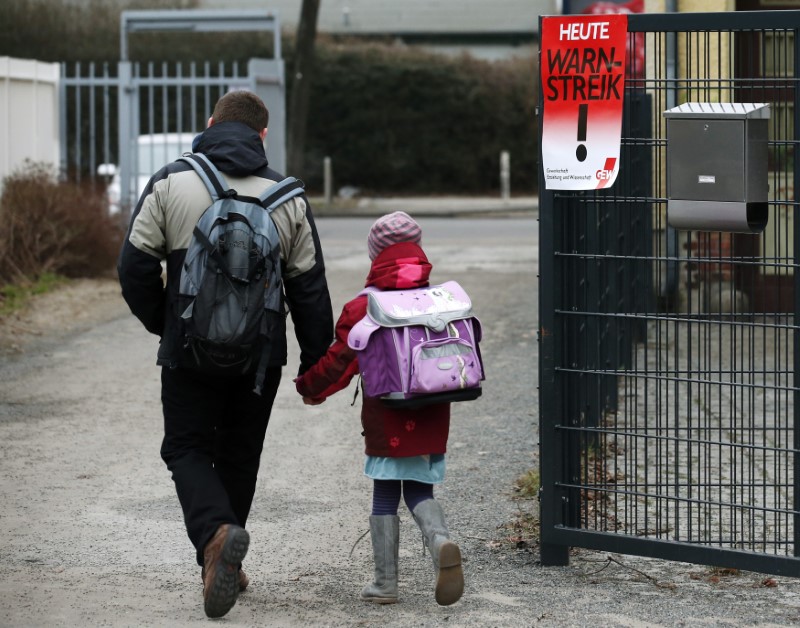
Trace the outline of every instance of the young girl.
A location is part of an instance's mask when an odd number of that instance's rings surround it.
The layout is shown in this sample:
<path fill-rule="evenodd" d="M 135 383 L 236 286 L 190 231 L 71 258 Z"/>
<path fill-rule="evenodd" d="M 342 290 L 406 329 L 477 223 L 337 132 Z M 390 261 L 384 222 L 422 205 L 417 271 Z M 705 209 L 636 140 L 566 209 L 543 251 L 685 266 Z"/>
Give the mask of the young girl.
<path fill-rule="evenodd" d="M 379 399 L 363 396 L 361 416 L 366 448 L 365 474 L 373 480 L 373 501 L 370 528 L 375 566 L 375 580 L 361 591 L 362 599 L 382 604 L 395 603 L 398 599 L 399 506 L 401 495 L 420 529 L 431 554 L 436 575 L 435 598 L 440 605 L 450 605 L 459 600 L 463 592 L 463 574 L 459 547 L 451 540 L 441 506 L 433 497 L 433 485 L 443 482 L 450 415 L 450 403 L 442 403 L 411 409 L 388 408 Z M 365 285 L 382 290 L 408 289 L 427 286 L 432 267 L 420 245 L 422 229 L 407 213 L 398 211 L 380 218 L 372 225 L 367 242 L 371 266 Z M 329 396 L 346 387 L 359 370 L 356 353 L 347 346 L 347 337 L 352 327 L 366 315 L 368 297 L 363 293 L 347 303 L 336 325 L 335 338 L 326 355 L 294 382 L 306 404 L 320 404 Z"/>

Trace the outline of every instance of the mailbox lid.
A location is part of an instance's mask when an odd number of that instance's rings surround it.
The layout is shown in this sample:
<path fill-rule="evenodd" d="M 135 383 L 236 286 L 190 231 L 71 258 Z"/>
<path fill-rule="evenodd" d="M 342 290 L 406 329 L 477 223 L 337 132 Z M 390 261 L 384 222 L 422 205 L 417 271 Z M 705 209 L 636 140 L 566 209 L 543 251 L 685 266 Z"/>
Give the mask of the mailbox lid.
<path fill-rule="evenodd" d="M 769 119 L 770 115 L 769 103 L 728 103 L 688 102 L 664 111 L 663 116 L 667 118 L 742 119 Z"/>

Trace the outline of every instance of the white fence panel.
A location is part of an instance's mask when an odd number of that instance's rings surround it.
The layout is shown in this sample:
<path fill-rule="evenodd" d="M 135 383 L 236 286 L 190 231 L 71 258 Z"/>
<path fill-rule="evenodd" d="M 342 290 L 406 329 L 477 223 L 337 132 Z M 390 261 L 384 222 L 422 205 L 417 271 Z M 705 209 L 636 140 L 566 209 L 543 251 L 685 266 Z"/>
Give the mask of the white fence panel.
<path fill-rule="evenodd" d="M 52 163 L 55 169 L 59 163 L 59 84 L 60 64 L 0 56 L 0 187 L 4 178 L 22 166 L 26 159 L 38 162 Z"/>

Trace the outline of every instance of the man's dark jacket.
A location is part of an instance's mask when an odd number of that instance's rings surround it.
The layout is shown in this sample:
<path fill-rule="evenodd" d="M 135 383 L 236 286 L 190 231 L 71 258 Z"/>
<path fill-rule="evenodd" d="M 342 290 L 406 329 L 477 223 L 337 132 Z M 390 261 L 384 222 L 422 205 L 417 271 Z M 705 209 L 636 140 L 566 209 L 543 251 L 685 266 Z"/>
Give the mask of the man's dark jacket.
<path fill-rule="evenodd" d="M 150 180 L 134 211 L 118 262 L 118 271 L 123 296 L 133 313 L 150 332 L 161 337 L 157 364 L 173 367 L 187 364 L 182 325 L 176 303 L 181 270 L 194 227 L 200 216 L 212 202 L 204 184 L 190 165 L 177 160 L 160 169 Z M 271 215 L 279 234 L 285 297 L 300 348 L 300 373 L 304 372 L 325 353 L 333 338 L 333 317 L 321 249 L 310 206 L 304 195 L 281 204 Z M 242 195 L 255 197 L 265 188 L 285 178 L 269 167 L 261 139 L 255 131 L 238 122 L 215 123 L 194 140 L 193 151 L 205 154 L 224 175 L 228 185 Z M 273 340 L 269 366 L 283 366 L 287 360 L 285 320 L 281 319 L 281 330 Z M 166 288 L 162 279 L 162 260 L 166 260 Z"/>

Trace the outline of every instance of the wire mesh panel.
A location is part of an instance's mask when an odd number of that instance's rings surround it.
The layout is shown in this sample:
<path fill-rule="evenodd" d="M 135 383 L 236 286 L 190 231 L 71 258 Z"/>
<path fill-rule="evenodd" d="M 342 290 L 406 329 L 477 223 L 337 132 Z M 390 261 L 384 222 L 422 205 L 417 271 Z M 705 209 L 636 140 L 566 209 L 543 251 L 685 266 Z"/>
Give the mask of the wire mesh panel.
<path fill-rule="evenodd" d="M 218 62 L 134 63 L 126 61 L 115 64 L 62 64 L 60 121 L 61 137 L 61 171 L 72 180 L 88 179 L 108 197 L 110 214 L 132 208 L 153 172 L 191 149 L 193 138 L 206 127 L 208 118 L 219 98 L 230 91 L 241 89 L 253 90 L 266 103 L 275 126 L 268 149 L 271 166 L 278 169 L 285 163 L 285 100 L 282 59 L 250 59 L 247 64 Z"/>
<path fill-rule="evenodd" d="M 798 68 L 797 29 L 800 11 L 736 14 L 629 15 L 628 58 L 640 60 L 628 67 L 619 177 L 610 191 L 540 193 L 540 324 L 542 559 L 545 564 L 565 563 L 567 546 L 581 546 L 800 576 L 798 490 L 795 469 L 798 451 L 796 356 L 800 357 L 795 241 L 795 186 L 798 181 Z M 769 221 L 762 234 L 675 230 L 668 225 L 665 110 L 685 102 L 769 103 Z"/>
<path fill-rule="evenodd" d="M 60 168 L 64 174 L 79 182 L 84 178 L 95 179 L 97 168 L 101 163 L 111 163 L 118 150 L 118 139 L 116 135 L 116 118 L 119 86 L 115 67 L 107 63 L 99 64 L 91 63 L 85 64 L 79 63 L 61 65 L 59 127 L 61 136 L 61 161 Z"/>
<path fill-rule="evenodd" d="M 230 67 L 206 62 L 202 64 L 141 63 L 134 66 L 131 84 L 121 84 L 118 64 L 62 64 L 61 87 L 61 171 L 75 182 L 86 178 L 106 187 L 111 177 L 110 170 L 97 168 L 103 163 L 119 167 L 123 151 L 128 152 L 131 166 L 131 189 L 139 195 L 141 184 L 136 177 L 147 179 L 155 170 L 191 148 L 191 139 L 206 126 L 207 119 L 217 99 L 232 87 L 242 87 L 250 79 L 235 64 Z M 131 137 L 120 138 L 119 125 L 120 94 L 127 90 L 135 99 L 135 104 L 130 107 Z M 148 141 L 136 143 L 140 134 Z"/>

